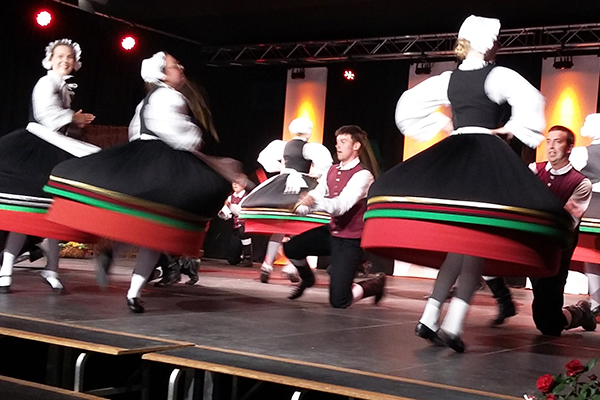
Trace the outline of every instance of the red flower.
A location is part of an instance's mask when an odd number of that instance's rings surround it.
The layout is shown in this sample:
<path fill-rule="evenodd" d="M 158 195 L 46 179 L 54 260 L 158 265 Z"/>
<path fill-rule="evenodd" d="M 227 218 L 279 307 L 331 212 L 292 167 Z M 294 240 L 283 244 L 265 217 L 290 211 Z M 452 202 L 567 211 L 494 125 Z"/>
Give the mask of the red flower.
<path fill-rule="evenodd" d="M 584 371 L 584 367 L 579 360 L 575 359 L 565 365 L 567 376 L 572 377 L 579 374 Z"/>
<path fill-rule="evenodd" d="M 537 381 L 537 387 L 541 392 L 545 394 L 549 392 L 552 388 L 554 384 L 554 380 L 553 376 L 549 374 L 545 374 L 540 377 Z"/>
<path fill-rule="evenodd" d="M 546 396 L 546 400 L 557 400 L 556 396 L 553 394 L 549 394 Z"/>

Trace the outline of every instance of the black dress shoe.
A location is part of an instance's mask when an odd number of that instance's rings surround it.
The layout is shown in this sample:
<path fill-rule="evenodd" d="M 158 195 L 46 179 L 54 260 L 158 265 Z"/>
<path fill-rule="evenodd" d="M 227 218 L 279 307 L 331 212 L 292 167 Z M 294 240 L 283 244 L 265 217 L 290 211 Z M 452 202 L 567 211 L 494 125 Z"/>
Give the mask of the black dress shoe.
<path fill-rule="evenodd" d="M 8 286 L 0 286 L 0 294 L 6 294 L 10 293 L 10 285 L 6 285 Z"/>
<path fill-rule="evenodd" d="M 499 311 L 497 316 L 491 323 L 492 326 L 497 326 L 502 325 L 505 319 L 516 315 L 516 309 L 514 304 L 512 300 L 506 302 L 500 303 L 498 307 Z"/>
<path fill-rule="evenodd" d="M 140 299 L 138 298 L 127 298 L 127 304 L 130 310 L 135 313 L 142 313 L 144 312 L 144 308 Z"/>
<path fill-rule="evenodd" d="M 425 325 L 419 322 L 415 328 L 415 334 L 420 337 L 430 341 L 437 346 L 445 346 L 445 342 L 439 337 L 437 333 Z"/>
<path fill-rule="evenodd" d="M 456 335 L 451 335 L 447 333 L 440 329 L 439 334 L 439 338 L 441 338 L 446 346 L 449 347 L 458 353 L 462 353 L 465 351 L 466 347 L 465 343 L 461 340 L 460 336 Z"/>
<path fill-rule="evenodd" d="M 292 291 L 288 297 L 288 299 L 293 300 L 297 299 L 297 298 L 301 297 L 306 289 L 313 286 L 315 281 L 311 282 L 307 282 L 303 280 L 301 283 L 293 288 Z"/>

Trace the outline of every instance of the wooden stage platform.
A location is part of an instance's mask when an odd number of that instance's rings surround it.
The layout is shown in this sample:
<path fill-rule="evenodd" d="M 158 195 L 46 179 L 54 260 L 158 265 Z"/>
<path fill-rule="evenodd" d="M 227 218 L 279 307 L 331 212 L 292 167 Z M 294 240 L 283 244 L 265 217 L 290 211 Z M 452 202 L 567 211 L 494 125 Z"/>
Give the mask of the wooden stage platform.
<path fill-rule="evenodd" d="M 108 290 L 100 290 L 94 280 L 94 261 L 62 259 L 61 276 L 67 289 L 65 295 L 55 295 L 38 275 L 37 269 L 19 268 L 15 272 L 11 294 L 0 295 L 0 375 L 59 387 L 110 399 L 290 399 L 297 391 L 301 399 L 489 399 L 522 399 L 525 393 L 536 394 L 536 380 L 541 374 L 563 372 L 564 364 L 576 357 L 583 362 L 600 356 L 600 334 L 578 329 L 566 332 L 559 338 L 541 336 L 535 328 L 530 313 L 531 292 L 524 289 L 512 290 L 520 313 L 498 328 L 488 327 L 496 312 L 495 301 L 487 289 L 477 292 L 462 336 L 468 347 L 463 355 L 449 349 L 433 347 L 413 333 L 433 281 L 424 279 L 388 277 L 387 295 L 376 307 L 369 298 L 343 310 L 330 307 L 327 300 L 328 277 L 325 271 L 317 270 L 317 285 L 296 301 L 286 299 L 291 284 L 275 271 L 269 284 L 260 284 L 258 265 L 252 268 L 231 267 L 221 260 L 203 260 L 200 267 L 200 280 L 194 287 L 180 283 L 168 288 L 157 288 L 149 283 L 144 293 L 146 313 L 133 315 L 126 307 L 125 296 L 134 260 L 118 259 Z M 584 296 L 565 295 L 566 304 L 574 303 Z M 114 382 L 108 378 L 113 375 L 123 378 Z"/>

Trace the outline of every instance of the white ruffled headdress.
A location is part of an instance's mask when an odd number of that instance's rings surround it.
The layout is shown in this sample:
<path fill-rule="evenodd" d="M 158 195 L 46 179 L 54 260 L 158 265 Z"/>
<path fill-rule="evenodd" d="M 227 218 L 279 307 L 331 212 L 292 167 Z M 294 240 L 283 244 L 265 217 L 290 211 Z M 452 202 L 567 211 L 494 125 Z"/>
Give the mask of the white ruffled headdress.
<path fill-rule="evenodd" d="M 81 49 L 79 44 L 69 39 L 63 39 L 57 40 L 49 43 L 45 50 L 45 57 L 42 61 L 42 65 L 45 69 L 50 70 L 52 69 L 52 65 L 50 59 L 52 55 L 53 51 L 55 47 L 61 45 L 65 45 L 69 46 L 73 49 L 75 56 L 75 63 L 73 68 L 76 72 L 81 68 L 82 64 L 80 60 L 81 54 Z"/>
<path fill-rule="evenodd" d="M 465 39 L 469 41 L 471 48 L 483 54 L 492 49 L 499 33 L 501 25 L 499 19 L 480 17 L 471 15 L 462 24 L 458 34 L 458 39 Z"/>
<path fill-rule="evenodd" d="M 305 134 L 312 135 L 313 125 L 312 121 L 309 119 L 304 117 L 300 117 L 295 119 L 290 123 L 288 128 L 290 133 L 294 135 Z"/>
<path fill-rule="evenodd" d="M 156 53 L 150 58 L 142 60 L 141 71 L 141 76 L 145 82 L 151 83 L 155 84 L 165 79 L 164 69 L 166 64 L 166 53 L 161 51 L 161 52 Z"/>
<path fill-rule="evenodd" d="M 600 113 L 590 114 L 586 116 L 584 124 L 580 131 L 581 136 L 591 138 L 595 141 L 600 140 Z"/>

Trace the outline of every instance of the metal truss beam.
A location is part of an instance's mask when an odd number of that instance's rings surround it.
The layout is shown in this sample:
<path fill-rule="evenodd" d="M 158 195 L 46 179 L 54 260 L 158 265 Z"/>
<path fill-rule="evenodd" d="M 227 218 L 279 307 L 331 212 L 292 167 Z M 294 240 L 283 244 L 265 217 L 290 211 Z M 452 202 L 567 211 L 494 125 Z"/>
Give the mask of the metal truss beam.
<path fill-rule="evenodd" d="M 334 62 L 415 59 L 427 58 L 432 59 L 449 58 L 453 57 L 453 47 L 457 38 L 457 33 L 448 33 L 444 34 L 412 35 L 392 37 L 329 41 L 322 41 L 218 47 L 202 47 L 201 53 L 206 64 L 212 66 L 257 65 L 304 65 L 330 63 Z M 600 22 L 591 24 L 568 25 L 501 30 L 499 37 L 501 45 L 500 54 L 536 53 L 548 53 L 558 51 L 591 50 L 600 49 Z"/>

